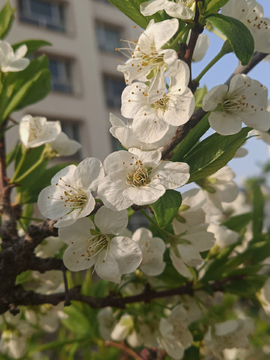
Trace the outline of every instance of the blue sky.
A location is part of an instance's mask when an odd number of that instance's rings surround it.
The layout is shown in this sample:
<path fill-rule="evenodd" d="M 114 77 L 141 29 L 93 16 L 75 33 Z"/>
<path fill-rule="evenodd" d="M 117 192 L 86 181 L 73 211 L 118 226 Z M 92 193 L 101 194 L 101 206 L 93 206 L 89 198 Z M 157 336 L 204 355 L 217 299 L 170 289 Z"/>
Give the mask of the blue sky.
<path fill-rule="evenodd" d="M 260 167 L 257 165 L 266 161 L 269 159 L 268 145 L 254 138 L 249 140 L 245 146 L 249 153 L 245 158 L 238 159 L 234 159 L 228 164 L 236 174 L 236 180 L 240 185 L 242 177 L 253 176 L 260 173 Z M 201 80 L 200 86 L 206 85 L 210 89 L 214 86 L 224 83 L 237 66 L 238 64 L 238 60 L 234 54 L 229 54 L 219 61 Z M 210 45 L 207 53 L 204 59 L 200 63 L 193 64 L 192 73 L 193 71 L 192 78 L 196 77 L 200 72 L 212 59 L 221 49 L 223 42 L 220 38 L 213 34 L 208 32 L 204 32 L 207 33 L 210 39 Z M 254 69 L 249 74 L 249 76 L 259 81 L 270 89 L 270 62 L 262 62 Z M 270 0 L 257 0 L 264 8 L 265 17 L 270 18 Z"/>

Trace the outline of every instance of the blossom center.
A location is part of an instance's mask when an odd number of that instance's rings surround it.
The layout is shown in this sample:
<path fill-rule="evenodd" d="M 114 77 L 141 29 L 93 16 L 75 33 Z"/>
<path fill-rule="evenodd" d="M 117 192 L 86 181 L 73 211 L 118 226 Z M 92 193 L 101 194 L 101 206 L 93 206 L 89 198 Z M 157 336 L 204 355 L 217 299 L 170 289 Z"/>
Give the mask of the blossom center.
<path fill-rule="evenodd" d="M 151 182 L 149 176 L 151 172 L 152 168 L 145 168 L 139 159 L 137 163 L 136 162 L 137 167 L 133 173 L 131 174 L 128 173 L 126 179 L 126 181 L 128 185 L 132 185 L 134 187 L 138 187 L 145 186 Z"/>
<path fill-rule="evenodd" d="M 56 186 L 62 187 L 63 191 L 63 192 L 61 196 L 60 195 L 60 200 L 64 200 L 64 207 L 68 207 L 66 208 L 70 210 L 68 211 L 71 212 L 78 209 L 80 210 L 79 213 L 81 212 L 88 201 L 88 200 L 87 196 L 83 190 L 74 188 L 74 187 L 69 184 L 68 184 L 61 178 L 60 178 L 58 183 L 56 183 Z"/>
<path fill-rule="evenodd" d="M 238 86 L 234 91 L 226 93 L 222 101 L 218 107 L 217 107 L 216 111 L 223 111 L 229 114 L 237 113 L 240 112 L 251 113 L 259 111 L 264 111 L 264 108 L 258 106 L 256 100 L 258 95 L 255 91 L 252 97 L 251 94 L 246 95 L 245 91 L 250 91 L 251 84 L 248 83 L 248 81 L 244 81 L 244 83 Z M 263 87 L 263 85 L 260 86 Z"/>
<path fill-rule="evenodd" d="M 38 139 L 43 131 L 43 127 L 44 128 L 39 122 L 36 122 L 36 119 L 33 119 L 33 124 L 30 123 L 29 139 L 28 140 L 29 142 L 34 140 Z"/>
<path fill-rule="evenodd" d="M 100 252 L 108 247 L 109 239 L 109 237 L 105 235 L 101 234 L 98 234 L 93 236 L 88 239 L 89 245 L 87 249 L 88 259 L 92 258 L 98 255 Z"/>
<path fill-rule="evenodd" d="M 157 109 L 162 109 L 160 110 L 165 111 L 167 106 L 168 101 L 169 103 L 169 98 L 166 94 L 163 96 L 164 97 L 160 99 L 153 104 L 153 107 Z"/>

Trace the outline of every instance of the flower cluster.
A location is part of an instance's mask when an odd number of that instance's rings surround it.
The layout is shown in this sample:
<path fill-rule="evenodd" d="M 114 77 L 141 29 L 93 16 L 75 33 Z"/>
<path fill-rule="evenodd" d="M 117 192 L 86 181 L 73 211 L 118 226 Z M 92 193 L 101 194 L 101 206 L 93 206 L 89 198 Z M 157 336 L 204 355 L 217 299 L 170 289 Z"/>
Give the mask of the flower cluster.
<path fill-rule="evenodd" d="M 54 220 L 54 226 L 59 230 L 59 238 L 48 238 L 35 249 L 35 258 L 47 258 L 59 254 L 68 270 L 75 272 L 91 269 L 86 274 L 96 273 L 99 278 L 115 283 L 116 301 L 120 290 L 124 293 L 155 294 L 160 286 L 166 288 L 166 277 L 175 277 L 175 283 L 187 289 L 186 296 L 176 295 L 174 299 L 155 304 L 141 313 L 120 307 L 116 312 L 111 308 L 102 309 L 98 315 L 100 334 L 105 340 L 126 341 L 132 348 L 141 346 L 164 350 L 172 359 L 183 359 L 186 349 L 198 342 L 212 354 L 220 358 L 225 350 L 246 347 L 254 327 L 251 320 L 234 314 L 234 320 L 218 321 L 202 313 L 220 300 L 214 297 L 214 279 L 222 280 L 215 286 L 219 291 L 228 279 L 232 284 L 234 274 L 244 274 L 245 262 L 231 276 L 230 269 L 221 266 L 220 276 L 210 278 L 209 283 L 201 281 L 215 262 L 218 254 L 226 255 L 226 247 L 238 245 L 242 235 L 249 243 L 248 231 L 233 231 L 224 225 L 224 210 L 231 206 L 240 207 L 241 195 L 234 180 L 235 174 L 221 159 L 222 167 L 214 157 L 205 167 L 207 172 L 197 180 L 194 188 L 182 193 L 177 206 L 171 200 L 164 214 L 163 201 L 168 194 L 180 198 L 176 191 L 194 178 L 189 153 L 199 143 L 197 139 L 178 162 L 162 158 L 162 147 L 166 145 L 180 126 L 187 124 L 195 110 L 195 97 L 190 89 L 192 81 L 190 67 L 175 50 L 179 44 L 189 44 L 192 26 L 196 23 L 197 15 L 203 3 L 192 0 L 153 0 L 141 2 L 140 11 L 143 16 L 151 16 L 158 12 L 167 20 L 156 22 L 152 19 L 137 41 L 120 41 L 128 44 L 116 50 L 127 55 L 128 59 L 116 69 L 124 75 L 126 86 L 121 97 L 121 114 L 126 121 L 110 113 L 111 133 L 125 149 L 108 154 L 103 163 L 97 158 L 87 157 L 77 165 L 62 167 L 51 179 L 51 184 L 40 191 L 37 202 L 40 213 L 45 217 Z M 255 135 L 269 143 L 270 114 L 267 87 L 245 75 L 239 74 L 232 77 L 229 85 L 216 85 L 200 100 L 202 109 L 207 113 L 210 126 L 220 135 L 225 136 L 239 133 L 243 123 L 255 130 Z M 0 352 L 13 358 L 21 358 L 26 352 L 26 340 L 39 330 L 53 333 L 58 327 L 60 318 L 65 316 L 61 308 L 41 307 L 34 311 L 31 307 L 12 319 L 6 314 L 1 318 L 3 330 L 0 346 Z M 60 121 L 49 121 L 45 118 L 25 115 L 19 124 L 22 169 L 25 156 L 43 145 L 42 159 L 49 160 L 57 156 L 71 156 L 81 148 L 80 144 L 62 132 Z M 229 0 L 222 10 L 223 14 L 237 18 L 247 26 L 254 38 L 256 51 L 270 51 L 268 23 L 261 8 L 255 0 Z M 0 68 L 3 73 L 22 71 L 29 65 L 25 44 L 14 51 L 6 41 L 0 41 Z M 33 271 L 27 282 L 39 293 L 47 295 L 63 289 L 62 274 L 55 270 L 48 275 Z M 267 280 L 257 296 L 262 306 L 259 316 L 266 322 L 270 322 L 270 284 Z M 138 208 L 151 223 L 151 228 L 141 227 L 132 232 L 128 230 L 129 219 Z M 201 33 L 189 61 L 200 61 L 204 56 L 209 44 L 207 36 Z M 246 152 L 235 146 L 229 155 L 242 156 Z M 197 334 L 192 324 L 204 317 Z M 169 217 L 170 221 L 164 227 L 159 221 Z M 236 253 L 246 251 L 244 247 L 235 249 Z M 149 293 L 148 286 L 155 288 Z M 226 259 L 230 262 L 231 252 Z"/>

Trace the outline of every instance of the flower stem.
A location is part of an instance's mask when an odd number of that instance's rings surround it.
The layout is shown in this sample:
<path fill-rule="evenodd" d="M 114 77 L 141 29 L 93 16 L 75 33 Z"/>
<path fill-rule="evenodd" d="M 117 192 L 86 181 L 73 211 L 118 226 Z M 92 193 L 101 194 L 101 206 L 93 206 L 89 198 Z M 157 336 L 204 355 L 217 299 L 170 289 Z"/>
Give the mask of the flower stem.
<path fill-rule="evenodd" d="M 31 167 L 22 175 L 20 177 L 16 179 L 15 174 L 12 180 L 13 182 L 15 177 L 16 182 L 20 182 L 21 181 L 27 176 L 41 164 L 42 164 L 42 163 L 45 159 L 44 153 L 43 153 L 38 161 Z"/>
<path fill-rule="evenodd" d="M 160 228 L 147 213 L 142 209 L 140 209 L 140 212 L 147 218 L 149 222 L 153 224 L 158 230 L 162 232 L 162 228 L 161 230 Z"/>
<path fill-rule="evenodd" d="M 221 50 L 213 59 L 203 70 L 194 80 L 194 82 L 199 83 L 201 79 L 206 73 L 209 70 L 225 55 L 233 51 L 228 41 L 226 40 L 223 45 L 223 46 Z"/>
<path fill-rule="evenodd" d="M 14 183 L 20 171 L 25 160 L 26 154 L 27 154 L 27 150 L 22 146 L 22 155 L 20 161 L 12 178 L 10 182 L 10 183 Z"/>

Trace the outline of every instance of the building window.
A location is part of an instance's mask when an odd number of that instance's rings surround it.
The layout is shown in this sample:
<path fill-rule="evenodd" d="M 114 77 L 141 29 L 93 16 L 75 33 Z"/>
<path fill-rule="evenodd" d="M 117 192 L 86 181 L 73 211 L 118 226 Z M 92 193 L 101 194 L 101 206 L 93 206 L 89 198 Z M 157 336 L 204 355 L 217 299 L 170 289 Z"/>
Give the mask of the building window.
<path fill-rule="evenodd" d="M 120 47 L 121 43 L 120 42 L 122 30 L 119 28 L 106 24 L 99 22 L 97 22 L 95 27 L 98 46 L 101 51 L 111 52 L 115 53 L 115 49 Z"/>
<path fill-rule="evenodd" d="M 65 5 L 56 2 L 52 2 L 41 0 L 19 0 L 19 7 L 20 13 L 19 15 L 20 21 L 25 22 L 52 30 L 62 32 L 66 31 L 65 11 L 66 9 Z"/>
<path fill-rule="evenodd" d="M 124 89 L 126 85 L 122 78 L 117 78 L 109 76 L 104 76 L 104 87 L 106 102 L 107 107 L 112 108 L 120 108 L 121 106 L 121 96 Z"/>
<path fill-rule="evenodd" d="M 73 93 L 72 71 L 72 60 L 62 59 L 57 59 L 49 58 L 49 69 L 51 73 L 52 77 L 51 78 L 51 86 L 52 90 L 65 93 Z"/>

